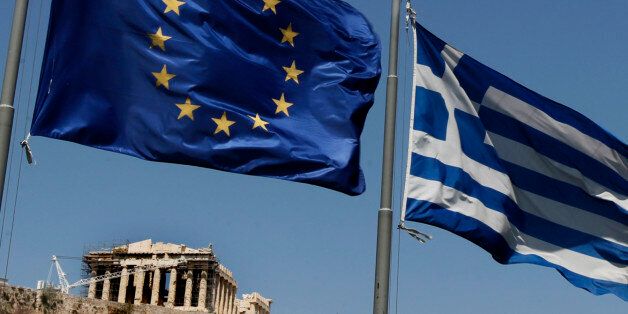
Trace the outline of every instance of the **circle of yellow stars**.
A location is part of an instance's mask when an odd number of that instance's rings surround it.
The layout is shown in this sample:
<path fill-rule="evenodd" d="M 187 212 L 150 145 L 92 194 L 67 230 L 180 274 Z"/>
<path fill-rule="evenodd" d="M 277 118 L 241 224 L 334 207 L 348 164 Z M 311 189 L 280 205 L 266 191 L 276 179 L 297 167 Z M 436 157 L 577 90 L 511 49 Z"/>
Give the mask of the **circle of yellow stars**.
<path fill-rule="evenodd" d="M 162 27 L 158 27 L 155 33 L 146 34 L 150 40 L 150 49 L 159 48 L 162 52 L 166 52 L 166 44 L 172 37 L 165 34 Z M 215 125 L 214 135 L 222 133 L 229 137 L 231 136 L 230 128 L 237 123 L 229 119 L 226 111 L 223 111 L 222 116 L 211 119 Z M 160 88 L 170 89 L 170 81 L 176 77 L 175 74 L 168 72 L 167 65 L 164 64 L 159 72 L 152 72 L 152 75 L 155 79 L 156 88 Z M 186 119 L 194 120 L 194 112 L 202 106 L 193 104 L 191 98 L 187 97 L 184 103 L 175 104 L 180 111 L 176 120 Z M 278 115 L 282 114 L 289 118 L 289 108 L 295 104 L 290 102 L 286 98 L 285 93 L 282 92 L 278 99 L 271 98 L 276 107 L 275 114 Z M 278 28 L 282 36 L 280 44 L 288 44 L 292 47 L 295 47 L 295 38 L 300 34 L 293 29 L 292 23 L 290 23 L 284 28 Z M 298 85 L 299 83 L 299 76 L 305 72 L 298 68 L 295 59 L 290 65 L 282 67 L 286 74 L 285 82 L 292 81 Z M 161 0 L 165 6 L 163 14 L 172 13 L 181 16 L 181 7 L 186 5 L 186 1 L 174 0 Z M 268 127 L 270 123 L 264 120 L 258 112 L 253 115 L 246 115 L 253 122 L 252 129 L 254 130 L 258 128 L 268 132 Z M 263 2 L 262 13 L 270 10 L 274 15 L 278 14 L 277 6 L 283 2 L 280 0 L 260 0 Z"/>

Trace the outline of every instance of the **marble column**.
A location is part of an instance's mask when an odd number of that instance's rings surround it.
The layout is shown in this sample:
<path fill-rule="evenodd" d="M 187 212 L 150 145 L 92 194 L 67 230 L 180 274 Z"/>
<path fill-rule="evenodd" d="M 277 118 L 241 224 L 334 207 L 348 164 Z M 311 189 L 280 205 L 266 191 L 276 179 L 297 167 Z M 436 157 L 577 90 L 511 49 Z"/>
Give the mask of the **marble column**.
<path fill-rule="evenodd" d="M 227 294 L 227 293 L 229 286 L 227 281 L 223 279 L 221 279 L 223 288 L 222 290 L 221 297 L 221 313 L 226 314 Z"/>
<path fill-rule="evenodd" d="M 235 285 L 233 288 L 233 302 L 232 313 L 237 313 L 237 305 L 236 301 L 237 295 L 237 288 Z"/>
<path fill-rule="evenodd" d="M 225 286 L 223 281 L 221 277 L 219 275 L 218 280 L 220 289 L 217 297 L 217 313 L 219 314 L 223 314 L 224 293 Z"/>
<path fill-rule="evenodd" d="M 141 270 L 137 272 L 136 272 L 134 276 L 135 278 L 134 283 L 135 281 L 135 291 L 134 304 L 141 304 L 142 300 L 144 283 L 145 275 L 145 271 Z"/>
<path fill-rule="evenodd" d="M 174 307 L 176 295 L 177 274 L 177 269 L 172 267 L 170 271 L 169 288 L 167 302 L 166 306 L 171 308 Z"/>
<path fill-rule="evenodd" d="M 225 288 L 226 286 L 224 298 L 225 297 L 223 308 L 223 312 L 226 314 L 229 314 L 228 310 L 229 306 L 230 297 L 230 287 L 227 281 Z"/>
<path fill-rule="evenodd" d="M 159 302 L 160 293 L 161 275 L 161 270 L 158 268 L 156 268 L 153 273 L 152 285 L 151 302 L 152 305 L 157 305 Z"/>
<path fill-rule="evenodd" d="M 193 278 L 193 274 L 192 270 L 188 270 L 185 274 L 186 284 L 185 282 L 184 303 L 184 307 L 188 308 L 191 307 L 192 293 Z"/>
<path fill-rule="evenodd" d="M 233 301 L 233 306 L 232 313 L 237 313 L 238 305 L 237 307 L 238 303 L 236 302 L 237 296 L 237 288 L 238 287 L 234 286 L 233 291 L 234 296 Z"/>
<path fill-rule="evenodd" d="M 206 270 L 202 270 L 201 273 L 199 286 L 198 307 L 198 308 L 203 309 L 207 308 L 206 307 L 207 285 L 207 278 L 208 274 Z"/>
<path fill-rule="evenodd" d="M 216 313 L 219 314 L 220 314 L 220 304 L 222 289 L 222 283 L 219 276 L 217 274 L 216 276 L 216 286 L 217 284 L 216 290 L 215 301 L 214 305 Z"/>
<path fill-rule="evenodd" d="M 227 281 L 227 286 L 225 303 L 224 310 L 226 314 L 230 314 L 229 312 L 231 301 L 231 296 L 232 290 L 231 292 L 232 287 Z"/>
<path fill-rule="evenodd" d="M 128 284 L 129 277 L 128 276 L 128 271 L 126 266 L 124 266 L 121 273 L 120 283 L 117 302 L 121 303 L 125 303 L 126 299 L 126 292 Z"/>
<path fill-rule="evenodd" d="M 218 300 L 219 286 L 218 275 L 214 273 L 213 288 L 212 302 L 212 306 L 215 312 L 217 313 L 217 306 Z"/>
<path fill-rule="evenodd" d="M 94 281 L 90 281 L 88 292 L 88 298 L 92 299 L 95 298 L 96 286 L 96 282 Z M 90 274 L 90 278 L 93 279 L 97 274 L 95 270 L 92 270 Z"/>
<path fill-rule="evenodd" d="M 109 278 L 105 278 L 103 283 L 102 298 L 100 299 L 107 301 L 109 300 L 110 296 L 110 280 Z M 105 273 L 105 276 L 109 276 L 110 275 L 110 271 L 108 269 Z"/>
<path fill-rule="evenodd" d="M 228 292 L 227 313 L 230 314 L 232 313 L 233 307 L 233 298 L 234 300 L 233 291 L 233 286 L 230 286 Z"/>

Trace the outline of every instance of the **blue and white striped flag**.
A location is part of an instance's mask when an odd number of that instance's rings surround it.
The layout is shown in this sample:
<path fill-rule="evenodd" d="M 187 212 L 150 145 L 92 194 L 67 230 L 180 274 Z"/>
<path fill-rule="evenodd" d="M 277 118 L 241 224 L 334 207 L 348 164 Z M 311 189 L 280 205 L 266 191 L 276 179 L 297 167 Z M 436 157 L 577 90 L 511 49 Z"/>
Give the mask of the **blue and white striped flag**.
<path fill-rule="evenodd" d="M 414 88 L 403 214 L 404 220 L 427 223 L 448 230 L 473 242 L 487 251 L 500 263 L 531 263 L 555 268 L 570 282 L 595 294 L 612 293 L 628 301 L 628 146 L 584 116 L 564 106 L 535 93 L 450 46 L 417 24 L 415 37 Z"/>

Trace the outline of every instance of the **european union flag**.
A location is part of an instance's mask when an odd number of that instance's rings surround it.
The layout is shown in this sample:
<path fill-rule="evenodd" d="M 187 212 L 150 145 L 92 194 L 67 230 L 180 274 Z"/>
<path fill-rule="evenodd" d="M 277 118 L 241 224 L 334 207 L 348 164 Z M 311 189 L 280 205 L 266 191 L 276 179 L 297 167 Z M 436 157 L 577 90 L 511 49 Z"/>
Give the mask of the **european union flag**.
<path fill-rule="evenodd" d="M 49 31 L 31 133 L 125 154 L 148 160 L 192 165 L 233 172 L 285 179 L 319 185 L 353 195 L 361 194 L 366 187 L 359 165 L 359 138 L 381 73 L 379 41 L 365 17 L 343 1 L 335 0 L 52 0 Z"/>

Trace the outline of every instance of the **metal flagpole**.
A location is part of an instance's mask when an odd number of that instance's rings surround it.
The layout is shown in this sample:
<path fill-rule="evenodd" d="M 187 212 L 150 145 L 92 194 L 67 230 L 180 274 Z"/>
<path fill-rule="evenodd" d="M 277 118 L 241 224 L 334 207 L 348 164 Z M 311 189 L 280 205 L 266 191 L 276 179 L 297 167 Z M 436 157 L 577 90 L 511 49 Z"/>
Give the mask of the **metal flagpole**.
<path fill-rule="evenodd" d="M 28 0 L 16 0 L 14 10 L 12 28 L 7 56 L 2 92 L 0 99 L 0 203 L 1 205 L 3 195 L 11 135 L 13 122 L 14 110 L 13 104 L 20 63 L 21 54 L 25 24 L 27 15 Z"/>
<path fill-rule="evenodd" d="M 390 33 L 389 60 L 387 81 L 386 102 L 385 127 L 383 153 L 381 199 L 378 214 L 377 242 L 373 314 L 388 314 L 391 247 L 392 223 L 392 200 L 395 128 L 397 99 L 397 91 L 398 79 L 397 75 L 400 7 L 401 0 L 392 0 L 392 7 Z"/>

